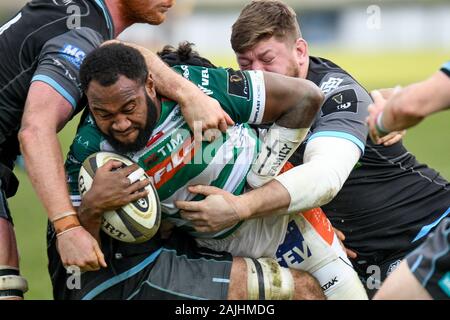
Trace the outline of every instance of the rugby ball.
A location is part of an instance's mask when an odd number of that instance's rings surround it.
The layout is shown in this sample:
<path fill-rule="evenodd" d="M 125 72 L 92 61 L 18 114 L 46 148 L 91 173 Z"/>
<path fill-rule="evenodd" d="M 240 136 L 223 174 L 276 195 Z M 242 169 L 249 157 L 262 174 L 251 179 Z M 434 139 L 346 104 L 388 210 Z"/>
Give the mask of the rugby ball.
<path fill-rule="evenodd" d="M 102 230 L 110 236 L 120 241 L 131 243 L 142 243 L 152 238 L 156 233 L 159 227 L 161 219 L 161 214 L 160 203 L 157 192 L 151 182 L 146 188 L 149 192 L 147 196 L 136 201 L 128 204 L 117 210 L 104 212 L 102 222 Z M 134 164 L 134 162 L 126 157 L 110 152 L 98 152 L 89 156 L 83 163 L 79 173 L 78 184 L 81 197 L 90 189 L 97 169 L 110 160 L 114 160 L 122 162 L 124 167 Z M 141 180 L 150 178 L 145 174 L 139 179 Z"/>

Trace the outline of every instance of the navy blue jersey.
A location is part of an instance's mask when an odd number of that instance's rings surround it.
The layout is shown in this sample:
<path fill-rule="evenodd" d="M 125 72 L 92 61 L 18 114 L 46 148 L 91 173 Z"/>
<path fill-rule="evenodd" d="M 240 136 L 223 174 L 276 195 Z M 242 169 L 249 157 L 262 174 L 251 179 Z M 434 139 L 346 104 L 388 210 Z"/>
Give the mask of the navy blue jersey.
<path fill-rule="evenodd" d="M 13 161 L 19 153 L 19 146 L 17 138 L 25 103 L 30 85 L 33 81 L 42 81 L 51 86 L 65 98 L 72 106 L 74 110 L 73 114 L 81 110 L 86 104 L 80 85 L 78 73 L 83 58 L 104 41 L 112 38 L 114 34 L 111 16 L 102 0 L 73 0 L 67 1 L 33 0 L 22 8 L 19 12 L 0 28 L 0 161 L 12 168 Z M 80 16 L 74 16 L 79 10 Z M 73 11 L 74 5 L 78 11 Z"/>
<path fill-rule="evenodd" d="M 367 107 L 372 101 L 370 96 L 362 86 L 346 72 L 330 61 L 320 58 L 311 57 L 309 72 L 307 78 L 317 84 L 325 94 L 325 101 L 313 124 L 308 138 L 290 160 L 295 165 L 301 165 L 306 144 L 317 137 L 337 137 L 352 141 L 361 151 L 362 156 L 337 196 L 329 203 L 322 207 L 334 226 L 346 234 L 346 246 L 357 251 L 360 257 L 379 262 L 401 252 L 409 252 L 422 242 L 429 231 L 450 212 L 450 184 L 432 168 L 418 162 L 412 154 L 400 142 L 388 147 L 373 144 L 367 136 L 368 130 L 365 119 L 368 115 Z"/>

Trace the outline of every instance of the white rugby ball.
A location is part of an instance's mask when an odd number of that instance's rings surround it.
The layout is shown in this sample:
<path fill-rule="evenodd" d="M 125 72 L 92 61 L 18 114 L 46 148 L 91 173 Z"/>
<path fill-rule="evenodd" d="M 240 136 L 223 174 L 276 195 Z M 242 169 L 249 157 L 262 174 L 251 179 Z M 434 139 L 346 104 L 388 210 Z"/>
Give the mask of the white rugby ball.
<path fill-rule="evenodd" d="M 149 192 L 147 196 L 136 201 L 128 204 L 117 210 L 105 212 L 103 216 L 102 229 L 105 233 L 114 238 L 121 241 L 131 243 L 142 243 L 152 238 L 158 230 L 161 219 L 161 214 L 160 203 L 157 192 L 151 182 L 146 188 Z M 97 169 L 110 160 L 114 160 L 122 162 L 125 167 L 133 164 L 134 162 L 127 158 L 118 154 L 107 152 L 98 152 L 89 156 L 83 163 L 79 173 L 78 183 L 81 197 L 90 189 Z M 141 180 L 150 178 L 145 174 L 139 179 Z"/>

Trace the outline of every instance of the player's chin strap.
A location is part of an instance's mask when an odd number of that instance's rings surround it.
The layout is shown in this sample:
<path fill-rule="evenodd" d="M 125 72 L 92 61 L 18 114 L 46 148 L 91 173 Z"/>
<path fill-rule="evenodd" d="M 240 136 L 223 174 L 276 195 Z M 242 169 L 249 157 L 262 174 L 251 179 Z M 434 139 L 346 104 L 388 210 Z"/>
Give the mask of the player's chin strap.
<path fill-rule="evenodd" d="M 244 258 L 247 264 L 248 284 L 248 300 L 292 300 L 294 293 L 294 281 L 291 273 L 289 269 L 280 266 L 275 259 L 265 258 L 254 259 L 250 258 Z"/>
<path fill-rule="evenodd" d="M 8 266 L 4 266 L 0 265 L 0 300 L 4 299 L 19 298 L 23 298 L 24 293 L 28 291 L 28 284 L 25 278 L 20 276 L 19 269 L 14 267 Z"/>

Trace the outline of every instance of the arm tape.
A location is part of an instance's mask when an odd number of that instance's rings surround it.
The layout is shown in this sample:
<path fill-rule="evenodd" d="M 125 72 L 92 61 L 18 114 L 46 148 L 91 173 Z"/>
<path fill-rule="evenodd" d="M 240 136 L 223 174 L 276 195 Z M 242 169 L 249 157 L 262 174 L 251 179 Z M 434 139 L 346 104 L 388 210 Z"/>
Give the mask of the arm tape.
<path fill-rule="evenodd" d="M 275 178 L 279 182 L 286 188 L 290 195 L 291 199 L 288 213 L 293 213 L 303 211 L 321 206 L 326 204 L 332 200 L 340 190 L 357 162 L 361 154 L 360 149 L 352 142 L 346 139 L 331 137 L 319 137 L 310 141 L 307 145 L 304 156 L 304 164 L 296 167 L 286 172 Z"/>

